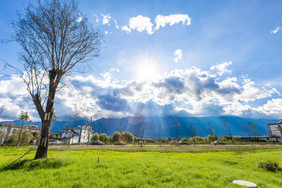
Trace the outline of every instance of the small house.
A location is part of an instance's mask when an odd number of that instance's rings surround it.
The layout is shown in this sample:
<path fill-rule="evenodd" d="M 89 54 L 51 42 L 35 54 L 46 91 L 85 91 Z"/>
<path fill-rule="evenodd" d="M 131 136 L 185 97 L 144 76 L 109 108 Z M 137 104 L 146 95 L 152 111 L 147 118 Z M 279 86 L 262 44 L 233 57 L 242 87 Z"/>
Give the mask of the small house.
<path fill-rule="evenodd" d="M 92 127 L 88 125 L 79 125 L 76 127 L 69 127 L 68 129 L 64 129 L 62 132 L 61 137 L 62 140 L 69 140 L 70 145 L 71 144 L 88 143 L 90 140 L 92 136 Z"/>

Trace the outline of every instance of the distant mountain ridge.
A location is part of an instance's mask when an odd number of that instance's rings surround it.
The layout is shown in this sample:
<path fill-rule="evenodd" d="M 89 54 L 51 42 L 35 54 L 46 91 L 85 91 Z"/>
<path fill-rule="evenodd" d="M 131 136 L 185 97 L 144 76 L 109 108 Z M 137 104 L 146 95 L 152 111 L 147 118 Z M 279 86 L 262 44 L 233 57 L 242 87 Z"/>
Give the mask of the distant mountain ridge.
<path fill-rule="evenodd" d="M 269 134 L 267 130 L 267 124 L 277 122 L 277 119 L 249 119 L 233 116 L 209 117 L 179 117 L 175 116 L 155 117 L 145 117 L 141 116 L 137 117 L 113 118 L 103 118 L 92 122 L 92 126 L 94 131 L 100 133 L 105 133 L 108 135 L 112 135 L 116 131 L 128 131 L 133 133 L 136 137 L 141 137 L 143 127 L 145 124 L 144 135 L 145 138 L 159 138 L 159 126 L 161 126 L 160 137 L 163 138 L 176 138 L 177 130 L 175 123 L 178 122 L 178 138 L 187 138 L 191 137 L 191 133 L 190 122 L 195 126 L 197 136 L 205 137 L 212 133 L 209 130 L 209 124 L 213 126 L 214 131 L 218 136 L 222 136 L 227 135 L 223 125 L 223 121 L 225 120 L 229 123 L 232 135 L 237 136 L 248 136 L 248 133 L 244 127 L 246 127 L 248 123 L 255 124 L 258 129 L 258 135 L 262 136 Z M 62 130 L 80 124 L 89 124 L 89 119 L 78 119 L 75 123 L 67 121 L 58 121 L 53 123 L 51 129 L 51 133 L 61 133 Z M 17 120 L 12 122 L 0 122 L 3 123 L 12 123 L 21 125 L 21 122 Z M 32 122 L 28 124 L 37 124 L 41 125 L 41 122 Z"/>

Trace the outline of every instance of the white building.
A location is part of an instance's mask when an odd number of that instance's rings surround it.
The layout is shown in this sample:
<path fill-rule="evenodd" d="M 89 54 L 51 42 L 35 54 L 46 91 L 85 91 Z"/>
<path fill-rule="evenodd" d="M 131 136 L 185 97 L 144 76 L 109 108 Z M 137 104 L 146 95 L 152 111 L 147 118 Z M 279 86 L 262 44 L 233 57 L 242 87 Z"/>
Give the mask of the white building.
<path fill-rule="evenodd" d="M 276 123 L 269 123 L 268 125 L 270 129 L 272 135 L 273 133 L 274 135 L 282 137 L 282 119 Z"/>
<path fill-rule="evenodd" d="M 0 145 L 4 143 L 16 130 L 20 131 L 22 129 L 23 132 L 27 131 L 33 133 L 37 132 L 39 134 L 41 130 L 42 129 L 37 127 L 40 125 L 33 125 L 35 124 L 30 125 L 26 125 L 22 126 L 23 125 L 17 125 L 10 123 L 8 124 L 0 124 Z"/>
<path fill-rule="evenodd" d="M 92 136 L 92 127 L 88 125 L 79 125 L 76 127 L 69 127 L 68 129 L 64 129 L 62 132 L 61 137 L 62 140 L 64 140 L 68 139 L 70 143 L 70 144 L 83 143 L 87 143 L 89 140 L 89 143 Z"/>

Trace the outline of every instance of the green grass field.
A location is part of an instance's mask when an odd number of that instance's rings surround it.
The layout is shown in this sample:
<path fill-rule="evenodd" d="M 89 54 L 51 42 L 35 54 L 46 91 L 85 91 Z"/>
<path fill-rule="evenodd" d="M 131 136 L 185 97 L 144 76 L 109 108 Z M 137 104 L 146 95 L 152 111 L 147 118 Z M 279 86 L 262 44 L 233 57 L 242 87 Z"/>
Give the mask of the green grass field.
<path fill-rule="evenodd" d="M 0 171 L 0 187 L 241 187 L 231 183 L 234 180 L 245 180 L 253 182 L 262 188 L 270 187 L 268 188 L 282 187 L 282 172 L 270 172 L 258 167 L 259 162 L 269 160 L 279 162 L 280 167 L 282 167 L 282 147 L 251 147 L 252 151 L 245 147 L 219 147 L 205 146 L 213 149 L 192 149 L 193 146 L 185 146 L 180 149 L 176 147 L 164 149 L 166 147 L 146 147 L 141 149 L 138 147 L 122 147 L 123 149 L 113 150 L 112 148 L 84 149 L 50 149 L 48 154 L 50 159 L 33 161 L 31 159 L 35 156 L 35 151 L 33 151 L 25 157 L 23 161 L 12 169 Z M 0 148 L 0 168 L 2 169 L 25 152 L 29 148 Z"/>

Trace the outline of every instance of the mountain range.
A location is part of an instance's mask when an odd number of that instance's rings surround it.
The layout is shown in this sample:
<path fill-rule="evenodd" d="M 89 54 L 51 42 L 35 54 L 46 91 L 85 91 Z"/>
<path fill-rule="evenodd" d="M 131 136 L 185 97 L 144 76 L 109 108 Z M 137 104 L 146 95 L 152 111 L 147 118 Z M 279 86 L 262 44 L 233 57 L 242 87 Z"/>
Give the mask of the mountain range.
<path fill-rule="evenodd" d="M 178 138 L 187 138 L 191 137 L 192 133 L 197 136 L 205 137 L 215 132 L 219 136 L 228 135 L 224 124 L 228 124 L 232 135 L 235 136 L 255 136 L 249 128 L 248 123 L 256 125 L 258 135 L 261 136 L 269 134 L 269 132 L 267 124 L 277 122 L 277 119 L 249 119 L 233 116 L 209 117 L 179 117 L 175 116 L 155 117 L 149 117 L 139 116 L 137 117 L 115 118 L 103 118 L 92 122 L 92 127 L 95 133 L 105 133 L 108 135 L 112 135 L 116 131 L 122 132 L 123 131 L 128 131 L 132 133 L 137 137 L 141 137 L 144 129 L 144 138 L 176 138 L 178 133 Z M 90 124 L 89 119 L 79 119 L 75 121 L 59 121 L 53 122 L 51 129 L 51 133 L 61 133 L 63 129 L 81 124 Z M 19 120 L 8 123 L 21 124 Z M 33 122 L 30 124 L 41 124 L 41 122 Z M 7 123 L 6 121 L 1 123 Z"/>

